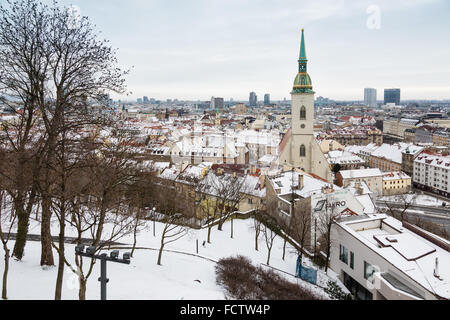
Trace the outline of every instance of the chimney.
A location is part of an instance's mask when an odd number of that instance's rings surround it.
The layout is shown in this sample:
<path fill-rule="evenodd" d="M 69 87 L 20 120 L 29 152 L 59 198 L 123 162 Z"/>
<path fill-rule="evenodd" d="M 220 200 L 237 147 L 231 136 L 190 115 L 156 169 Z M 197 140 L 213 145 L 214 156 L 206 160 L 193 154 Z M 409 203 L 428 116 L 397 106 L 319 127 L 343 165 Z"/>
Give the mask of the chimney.
<path fill-rule="evenodd" d="M 299 174 L 298 177 L 298 188 L 299 190 L 303 188 L 304 186 L 304 176 L 301 174 Z"/>
<path fill-rule="evenodd" d="M 363 188 L 361 183 L 360 182 L 356 182 L 355 184 L 355 188 L 359 195 L 362 195 L 363 193 Z"/>

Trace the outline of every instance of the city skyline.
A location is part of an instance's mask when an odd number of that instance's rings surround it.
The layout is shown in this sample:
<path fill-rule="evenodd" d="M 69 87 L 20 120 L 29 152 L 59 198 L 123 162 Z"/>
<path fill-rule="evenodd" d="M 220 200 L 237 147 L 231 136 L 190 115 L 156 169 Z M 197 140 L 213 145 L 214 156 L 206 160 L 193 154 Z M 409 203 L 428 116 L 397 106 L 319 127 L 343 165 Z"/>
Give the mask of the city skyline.
<path fill-rule="evenodd" d="M 270 91 L 272 100 L 277 101 L 290 96 L 291 80 L 295 75 L 300 43 L 300 30 L 305 28 L 309 69 L 317 95 L 337 100 L 363 100 L 363 91 L 367 86 L 382 92 L 388 88 L 402 88 L 402 100 L 437 100 L 450 99 L 450 67 L 447 61 L 450 51 L 444 40 L 450 23 L 447 18 L 450 4 L 442 0 L 388 1 L 384 0 L 351 2 L 343 0 L 299 1 L 284 1 L 282 5 L 265 1 L 132 1 L 124 8 L 119 1 L 61 0 L 60 4 L 77 6 L 82 14 L 95 21 L 97 27 L 118 51 L 119 64 L 125 68 L 134 66 L 127 80 L 130 97 L 113 95 L 113 99 L 134 100 L 145 95 L 156 99 L 209 100 L 211 96 L 219 96 L 225 99 L 246 100 L 251 90 L 261 95 Z"/>

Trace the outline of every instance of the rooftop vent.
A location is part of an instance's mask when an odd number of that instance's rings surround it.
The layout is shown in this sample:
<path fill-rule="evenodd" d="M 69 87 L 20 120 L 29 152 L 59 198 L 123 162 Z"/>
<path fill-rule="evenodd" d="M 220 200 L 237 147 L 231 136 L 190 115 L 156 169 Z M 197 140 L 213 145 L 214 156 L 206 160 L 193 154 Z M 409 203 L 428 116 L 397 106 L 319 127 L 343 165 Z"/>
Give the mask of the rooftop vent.
<path fill-rule="evenodd" d="M 398 240 L 394 238 L 390 237 L 386 237 L 386 241 L 387 240 L 392 243 L 394 243 L 398 242 Z"/>
<path fill-rule="evenodd" d="M 438 266 L 439 268 L 439 264 L 438 257 L 436 257 L 435 261 L 434 276 L 440 280 L 442 280 L 442 278 L 440 276 Z"/>

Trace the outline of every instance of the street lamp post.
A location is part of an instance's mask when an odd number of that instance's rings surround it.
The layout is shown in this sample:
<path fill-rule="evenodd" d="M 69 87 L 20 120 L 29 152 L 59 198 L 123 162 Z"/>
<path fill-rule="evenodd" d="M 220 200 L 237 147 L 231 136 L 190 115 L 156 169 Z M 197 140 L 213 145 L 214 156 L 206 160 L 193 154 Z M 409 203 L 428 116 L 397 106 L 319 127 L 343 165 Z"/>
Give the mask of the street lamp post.
<path fill-rule="evenodd" d="M 93 259 L 99 259 L 101 262 L 101 271 L 100 276 L 98 280 L 101 284 L 101 300 L 107 300 L 106 293 L 107 293 L 106 286 L 109 281 L 106 274 L 107 261 L 115 262 L 125 264 L 130 264 L 130 260 L 131 254 L 127 252 L 123 254 L 123 259 L 119 259 L 119 250 L 113 250 L 108 258 L 108 256 L 106 253 L 100 254 L 95 254 L 96 250 L 97 250 L 95 246 L 89 246 L 84 253 L 85 246 L 81 244 L 75 247 L 75 254 L 81 256 L 87 257 Z"/>

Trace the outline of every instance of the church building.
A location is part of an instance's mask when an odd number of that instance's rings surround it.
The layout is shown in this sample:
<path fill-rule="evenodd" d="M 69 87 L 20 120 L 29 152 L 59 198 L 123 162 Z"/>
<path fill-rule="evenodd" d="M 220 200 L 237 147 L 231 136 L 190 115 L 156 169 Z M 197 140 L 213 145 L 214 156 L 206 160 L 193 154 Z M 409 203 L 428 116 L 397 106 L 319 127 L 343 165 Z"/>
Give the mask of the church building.
<path fill-rule="evenodd" d="M 299 67 L 298 73 L 295 79 L 291 96 L 291 113 L 292 117 L 291 122 L 291 127 L 284 137 L 279 146 L 279 163 L 285 170 L 295 168 L 316 175 L 325 180 L 332 182 L 332 175 L 329 164 L 314 136 L 313 128 L 314 124 L 314 93 L 311 79 L 307 72 L 307 62 L 304 35 L 304 30 L 302 29 L 300 56 L 298 61 Z"/>

